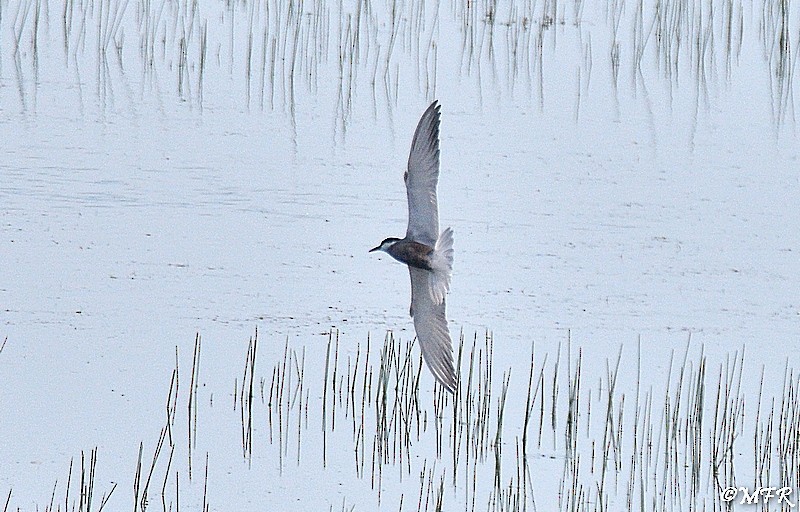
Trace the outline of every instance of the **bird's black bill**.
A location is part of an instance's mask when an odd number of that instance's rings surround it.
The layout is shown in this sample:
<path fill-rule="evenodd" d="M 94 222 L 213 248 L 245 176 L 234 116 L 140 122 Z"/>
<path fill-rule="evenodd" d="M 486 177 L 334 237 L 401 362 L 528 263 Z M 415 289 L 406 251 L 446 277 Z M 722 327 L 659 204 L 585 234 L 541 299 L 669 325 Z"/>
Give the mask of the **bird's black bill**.
<path fill-rule="evenodd" d="M 369 250 L 368 252 L 374 252 L 380 250 L 380 246 L 376 246 L 378 247 L 375 247 Z"/>

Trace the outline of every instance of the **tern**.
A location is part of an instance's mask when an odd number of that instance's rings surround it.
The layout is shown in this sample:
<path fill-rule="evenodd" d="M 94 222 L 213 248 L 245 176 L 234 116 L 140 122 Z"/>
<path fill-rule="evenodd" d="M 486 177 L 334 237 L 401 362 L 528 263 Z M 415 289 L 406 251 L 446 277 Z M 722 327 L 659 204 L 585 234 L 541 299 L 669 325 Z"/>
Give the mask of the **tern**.
<path fill-rule="evenodd" d="M 445 296 L 450 288 L 453 260 L 453 231 L 449 227 L 440 233 L 437 199 L 437 186 L 439 174 L 439 136 L 440 106 L 435 100 L 423 114 L 417 126 L 413 139 L 404 179 L 407 191 L 408 207 L 408 227 L 404 239 L 392 237 L 387 238 L 369 252 L 382 251 L 408 266 L 411 282 L 411 302 L 410 311 L 423 357 L 436 380 L 451 393 L 455 392 L 457 381 L 453 363 L 452 344 L 447 321 Z"/>

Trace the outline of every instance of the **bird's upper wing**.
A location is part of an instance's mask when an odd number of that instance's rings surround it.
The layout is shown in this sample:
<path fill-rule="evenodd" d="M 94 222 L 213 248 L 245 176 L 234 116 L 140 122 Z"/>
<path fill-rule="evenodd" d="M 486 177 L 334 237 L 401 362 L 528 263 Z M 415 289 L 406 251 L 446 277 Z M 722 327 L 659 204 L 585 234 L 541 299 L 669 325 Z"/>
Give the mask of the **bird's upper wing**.
<path fill-rule="evenodd" d="M 411 311 L 419 344 L 425 361 L 436 379 L 441 385 L 451 392 L 455 392 L 457 381 L 453 363 L 452 344 L 445 312 L 445 299 L 439 304 L 434 303 L 429 290 L 429 271 L 409 266 L 412 293 L 411 306 Z"/>
<path fill-rule="evenodd" d="M 406 238 L 434 247 L 439 234 L 439 227 L 437 197 L 437 185 L 439 173 L 439 135 L 440 107 L 435 100 L 423 114 L 416 129 L 412 143 L 408 163 L 408 167 L 404 177 L 407 189 L 409 217 Z"/>

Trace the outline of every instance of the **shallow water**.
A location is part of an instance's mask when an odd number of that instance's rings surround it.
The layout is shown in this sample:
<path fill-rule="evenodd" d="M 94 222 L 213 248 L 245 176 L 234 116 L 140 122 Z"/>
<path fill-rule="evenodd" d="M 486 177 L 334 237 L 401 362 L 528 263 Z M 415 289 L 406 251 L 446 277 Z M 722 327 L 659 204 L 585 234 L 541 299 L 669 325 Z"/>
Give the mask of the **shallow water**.
<path fill-rule="evenodd" d="M 0 378 L 0 432 L 0 496 L 12 489 L 11 508 L 45 508 L 57 478 L 63 488 L 71 458 L 98 446 L 101 491 L 118 482 L 109 508 L 129 507 L 140 440 L 151 450 L 160 430 L 178 346 L 182 408 L 186 401 L 195 333 L 202 337 L 197 461 L 209 453 L 208 497 L 212 509 L 256 509 L 295 499 L 298 508 L 373 509 L 378 501 L 371 481 L 354 476 L 345 447 L 324 470 L 317 459 L 278 468 L 261 407 L 251 465 L 242 461 L 239 411 L 232 408 L 250 336 L 259 331 L 257 378 L 267 388 L 286 339 L 299 351 L 306 346 L 310 410 L 320 410 L 328 333 L 338 329 L 342 353 L 354 358 L 370 335 L 374 352 L 388 329 L 404 340 L 412 338 L 407 273 L 400 265 L 366 251 L 386 236 L 403 235 L 406 211 L 402 172 L 415 122 L 432 98 L 443 104 L 439 200 L 441 224 L 455 228 L 457 262 L 447 310 L 454 333 L 463 331 L 467 340 L 493 332 L 494 408 L 504 372 L 511 367 L 509 417 L 521 417 L 532 343 L 551 366 L 569 338 L 573 363 L 578 349 L 595 400 L 621 347 L 625 387 L 636 395 L 637 375 L 645 375 L 657 398 L 667 392 L 670 353 L 678 360 L 689 340 L 695 370 L 702 350 L 709 360 L 709 387 L 716 389 L 717 367 L 745 349 L 744 392 L 757 397 L 763 366 L 768 396 L 782 396 L 784 369 L 798 366 L 791 348 L 798 333 L 798 147 L 794 113 L 794 67 L 782 71 L 787 56 L 774 43 L 782 15 L 757 4 L 731 2 L 713 13 L 692 1 L 660 20 L 651 5 L 621 9 L 585 5 L 502 3 L 489 15 L 489 4 L 430 6 L 403 4 L 395 16 L 384 5 L 303 5 L 301 16 L 279 3 L 128 4 L 111 2 L 90 6 L 1 1 L 0 105 L 2 240 L 0 275 Z M 547 483 L 566 467 L 562 447 L 555 442 L 531 468 L 539 508 L 559 492 Z M 419 467 L 385 478 L 386 508 L 417 507 Z M 416 462 L 435 460 L 435 444 L 428 429 L 417 445 Z M 201 507 L 203 489 L 195 475 L 179 505 Z M 320 452 L 320 431 L 312 414 L 304 451 Z M 465 504 L 464 482 L 446 488 L 445 503 Z M 433 381 L 422 371 L 420 395 L 428 405 Z M 311 503 L 302 477 L 323 490 Z M 437 461 L 436 478 L 452 469 L 445 456 Z M 184 456 L 173 469 L 186 480 Z M 796 13 L 786 14 L 785 26 L 796 27 Z"/>

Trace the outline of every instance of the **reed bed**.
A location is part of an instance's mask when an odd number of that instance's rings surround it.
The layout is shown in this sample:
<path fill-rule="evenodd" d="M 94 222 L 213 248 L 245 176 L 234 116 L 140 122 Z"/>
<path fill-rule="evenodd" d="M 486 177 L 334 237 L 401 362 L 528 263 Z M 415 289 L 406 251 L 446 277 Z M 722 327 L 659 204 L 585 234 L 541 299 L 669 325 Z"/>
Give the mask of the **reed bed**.
<path fill-rule="evenodd" d="M 336 329 L 328 332 L 324 357 L 311 358 L 320 367 L 306 368 L 306 349 L 284 340 L 280 358 L 256 364 L 262 342 L 257 332 L 245 346 L 242 375 L 229 377 L 234 381 L 234 410 L 240 424 L 242 471 L 265 471 L 250 465 L 254 459 L 273 461 L 264 478 L 277 483 L 287 468 L 337 468 L 346 489 L 347 481 L 368 483 L 374 506 L 400 510 L 537 510 L 557 504 L 559 510 L 727 510 L 731 504 L 720 497 L 727 488 L 796 487 L 800 478 L 798 470 L 800 377 L 787 366 L 780 394 L 765 393 L 763 368 L 758 389 L 744 389 L 745 350 L 736 351 L 717 364 L 708 361 L 703 349 L 688 341 L 684 349 L 673 350 L 663 381 L 642 378 L 641 340 L 630 355 L 622 347 L 604 362 L 605 371 L 598 372 L 597 360 L 588 368 L 581 346 L 576 348 L 568 335 L 553 354 L 539 354 L 532 344 L 529 365 L 522 374 L 497 365 L 492 334 L 460 336 L 456 352 L 461 379 L 453 396 L 430 379 L 412 340 L 402 340 L 389 331 L 381 342 L 345 343 Z M 197 418 L 197 381 L 201 342 L 197 336 L 186 390 L 181 392 L 178 354 L 169 380 L 163 426 L 154 443 L 140 442 L 132 485 L 134 512 L 158 506 L 163 510 L 179 509 L 181 501 L 195 500 L 202 510 L 209 510 L 215 482 L 209 480 L 209 461 L 231 456 L 207 450 L 201 460 L 202 482 L 191 482 L 189 457 L 181 465 L 176 453 L 191 453 L 198 436 L 197 424 L 178 422 L 179 401 L 186 402 L 187 418 Z M 100 457 L 96 448 L 81 456 L 77 478 L 70 461 L 64 485 L 55 484 L 44 510 L 101 510 L 110 502 L 116 510 L 124 505 L 112 502 L 116 484 L 96 499 L 95 468 Z M 12 509 L 13 494 L 9 490 L 4 510 Z M 354 510 L 351 500 L 343 501 L 341 510 Z"/>
<path fill-rule="evenodd" d="M 438 2 L 353 0 L 346 2 L 260 0 L 229 2 L 99 0 L 95 1 L 0 0 L 0 60 L 15 64 L 0 67 L 0 77 L 16 81 L 23 110 L 34 107 L 37 83 L 26 79 L 41 76 L 44 60 L 58 62 L 79 90 L 93 91 L 103 108 L 112 109 L 131 80 L 140 85 L 141 97 L 172 95 L 179 101 L 202 110 L 210 92 L 215 103 L 227 100 L 233 87 L 238 108 L 295 112 L 299 97 L 333 97 L 337 135 L 344 136 L 356 98 L 367 98 L 397 109 L 401 90 L 411 85 L 426 97 L 436 97 L 441 77 L 456 74 L 477 86 L 479 99 L 483 90 L 500 90 L 544 104 L 545 62 L 551 62 L 575 75 L 575 114 L 579 117 L 582 103 L 597 95 L 641 94 L 664 83 L 671 90 L 684 87 L 696 93 L 698 110 L 714 101 L 713 89 L 742 73 L 758 73 L 753 56 L 760 56 L 776 125 L 792 117 L 800 15 L 787 1 L 757 0 L 689 0 L 586 3 L 582 1 L 481 0 Z M 610 92 L 603 71 L 600 85 L 597 69 L 610 70 Z"/>

